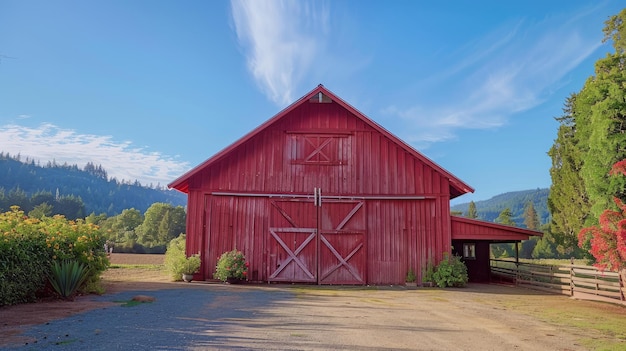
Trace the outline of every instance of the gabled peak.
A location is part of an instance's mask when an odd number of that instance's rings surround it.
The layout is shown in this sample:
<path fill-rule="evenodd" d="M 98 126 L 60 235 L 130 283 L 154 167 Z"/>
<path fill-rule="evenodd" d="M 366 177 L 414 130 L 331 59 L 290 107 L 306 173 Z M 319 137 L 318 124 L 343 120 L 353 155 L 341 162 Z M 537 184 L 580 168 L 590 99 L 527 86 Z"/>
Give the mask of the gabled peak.
<path fill-rule="evenodd" d="M 332 103 L 332 99 L 325 94 L 320 91 L 309 99 L 309 102 L 312 103 Z"/>

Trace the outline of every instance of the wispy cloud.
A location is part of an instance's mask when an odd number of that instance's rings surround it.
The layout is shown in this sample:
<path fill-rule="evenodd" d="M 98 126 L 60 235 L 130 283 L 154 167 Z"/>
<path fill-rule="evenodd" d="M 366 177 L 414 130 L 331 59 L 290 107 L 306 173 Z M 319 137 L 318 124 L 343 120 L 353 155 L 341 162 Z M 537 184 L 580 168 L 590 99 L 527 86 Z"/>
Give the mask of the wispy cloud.
<path fill-rule="evenodd" d="M 246 57 L 248 68 L 253 75 L 257 83 L 266 95 L 275 103 L 284 106 L 294 101 L 294 91 L 298 83 L 307 72 L 324 46 L 324 39 L 329 33 L 329 12 L 326 2 L 303 1 L 245 0 L 231 0 L 232 16 L 238 39 Z"/>
<path fill-rule="evenodd" d="M 567 18 L 550 18 L 538 23 L 523 20 L 504 26 L 458 50 L 454 55 L 461 58 L 446 71 L 421 81 L 446 98 L 446 104 L 437 99 L 437 106 L 424 101 L 417 105 L 400 107 L 396 105 L 386 107 L 382 112 L 405 120 L 404 138 L 424 148 L 430 143 L 453 139 L 458 129 L 484 129 L 502 126 L 515 114 L 534 108 L 549 99 L 552 93 L 567 84 L 568 74 L 593 53 L 600 45 L 599 34 L 581 28 L 581 22 L 589 20 L 583 13 Z"/>
<path fill-rule="evenodd" d="M 0 150 L 15 155 L 19 154 L 24 159 L 28 157 L 44 164 L 52 160 L 60 164 L 67 163 L 71 165 L 76 164 L 81 167 L 90 162 L 104 167 L 110 177 L 114 177 L 119 180 L 140 181 L 143 185 L 156 184 L 166 185 L 189 168 L 188 162 L 179 162 L 174 158 L 133 146 L 131 142 L 122 142 L 116 141 L 110 136 L 101 136 L 89 134 L 80 134 L 73 130 L 63 129 L 52 124 L 43 124 L 35 128 L 27 127 L 15 124 L 0 126 Z"/>

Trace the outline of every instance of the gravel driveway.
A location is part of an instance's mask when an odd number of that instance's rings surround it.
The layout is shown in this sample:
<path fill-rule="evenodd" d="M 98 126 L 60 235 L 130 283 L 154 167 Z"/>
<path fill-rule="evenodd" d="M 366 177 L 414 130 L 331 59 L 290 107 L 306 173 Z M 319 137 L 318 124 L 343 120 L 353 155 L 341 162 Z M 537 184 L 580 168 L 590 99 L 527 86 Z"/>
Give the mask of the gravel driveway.
<path fill-rule="evenodd" d="M 534 350 L 586 350 L 577 342 L 582 336 L 579 330 L 572 330 L 538 321 L 532 317 L 513 312 L 497 302 L 499 296 L 518 295 L 520 299 L 567 299 L 560 296 L 547 295 L 523 289 L 490 285 L 472 285 L 464 289 L 427 289 L 407 290 L 402 287 L 372 288 L 268 286 L 234 285 L 193 283 L 173 285 L 166 290 L 126 291 L 92 298 L 101 301 L 111 301 L 110 306 L 31 327 L 24 334 L 37 340 L 11 349 L 28 350 Z M 156 297 L 156 302 L 128 306 L 122 303 L 139 294 Z"/>

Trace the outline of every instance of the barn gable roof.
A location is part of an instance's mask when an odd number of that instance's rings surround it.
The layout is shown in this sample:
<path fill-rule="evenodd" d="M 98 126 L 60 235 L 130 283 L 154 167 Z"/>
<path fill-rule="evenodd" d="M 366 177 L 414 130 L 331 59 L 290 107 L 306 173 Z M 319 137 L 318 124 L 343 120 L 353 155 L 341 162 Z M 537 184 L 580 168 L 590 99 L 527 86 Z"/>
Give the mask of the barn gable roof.
<path fill-rule="evenodd" d="M 213 156 L 184 174 L 168 185 L 168 187 L 176 189 L 184 193 L 189 193 L 189 182 L 191 178 L 203 170 L 224 157 L 239 146 L 243 144 L 288 114 L 302 104 L 312 99 L 319 97 L 320 102 L 330 99 L 338 104 L 368 125 L 400 146 L 410 154 L 439 173 L 449 180 L 451 199 L 467 193 L 473 192 L 475 190 L 465 183 L 400 139 L 347 103 L 320 84 L 314 89 L 250 132 L 232 144 L 217 153 Z"/>
<path fill-rule="evenodd" d="M 543 236 L 543 233 L 538 231 L 501 224 L 462 217 L 455 216 L 451 216 L 451 221 L 452 233 L 451 231 L 452 240 L 479 240 L 502 241 L 514 241 L 527 240 L 532 236 Z"/>

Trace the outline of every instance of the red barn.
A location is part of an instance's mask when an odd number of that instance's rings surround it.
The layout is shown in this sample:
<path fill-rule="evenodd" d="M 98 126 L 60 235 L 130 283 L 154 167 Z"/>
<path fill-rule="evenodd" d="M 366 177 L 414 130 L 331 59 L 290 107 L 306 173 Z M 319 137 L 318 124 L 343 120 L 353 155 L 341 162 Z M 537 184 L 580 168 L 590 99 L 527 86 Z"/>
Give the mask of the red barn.
<path fill-rule="evenodd" d="M 448 172 L 320 85 L 297 101 L 237 141 L 171 183 L 170 187 L 188 194 L 187 237 L 187 253 L 201 253 L 202 266 L 197 279 L 212 279 L 218 256 L 235 248 L 244 252 L 249 263 L 249 280 L 263 282 L 293 282 L 323 284 L 402 284 L 410 268 L 416 273 L 419 281 L 428 261 L 437 263 L 445 252 L 451 252 L 453 241 L 469 253 L 480 254 L 469 274 L 480 281 L 485 277 L 480 273 L 488 268 L 488 243 L 494 241 L 517 241 L 539 233 L 521 229 L 452 217 L 450 213 L 450 200 L 473 190 L 470 186 Z M 487 254 L 483 253 L 486 242 Z"/>

